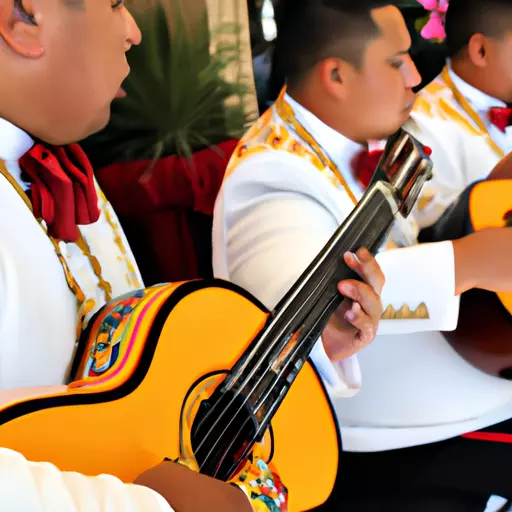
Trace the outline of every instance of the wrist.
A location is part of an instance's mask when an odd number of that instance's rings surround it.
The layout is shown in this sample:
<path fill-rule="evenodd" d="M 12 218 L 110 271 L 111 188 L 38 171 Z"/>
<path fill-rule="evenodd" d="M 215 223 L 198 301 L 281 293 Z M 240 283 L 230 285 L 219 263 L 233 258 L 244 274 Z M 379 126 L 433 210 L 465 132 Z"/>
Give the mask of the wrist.
<path fill-rule="evenodd" d="M 478 244 L 474 243 L 474 238 L 472 234 L 452 242 L 454 254 L 455 278 L 455 294 L 459 295 L 471 289 L 476 288 L 479 282 L 479 271 Z"/>

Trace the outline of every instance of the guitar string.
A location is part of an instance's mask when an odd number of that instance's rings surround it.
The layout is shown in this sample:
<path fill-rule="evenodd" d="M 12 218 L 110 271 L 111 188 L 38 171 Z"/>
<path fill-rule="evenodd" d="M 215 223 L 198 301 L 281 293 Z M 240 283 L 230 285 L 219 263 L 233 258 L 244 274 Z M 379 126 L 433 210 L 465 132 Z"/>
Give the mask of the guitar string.
<path fill-rule="evenodd" d="M 266 376 L 265 374 L 261 376 L 252 389 L 245 397 L 243 402 L 228 423 L 224 429 L 219 435 L 207 454 L 203 463 L 200 467 L 200 471 L 209 460 L 217 446 L 225 435 L 227 431 L 233 424 L 244 409 L 249 399 L 259 386 Z M 258 412 L 266 403 L 270 399 L 272 391 L 278 386 L 282 379 L 285 372 L 289 371 L 291 366 L 296 364 L 295 358 L 298 352 L 303 346 L 306 341 L 304 337 L 296 346 L 291 354 L 289 355 L 288 360 L 277 375 L 267 392 L 267 397 L 265 397 L 254 412 Z M 195 452 L 197 454 L 206 441 L 213 433 L 213 425 L 205 436 Z M 241 432 L 242 428 L 246 425 L 250 418 L 246 418 L 239 432 L 229 445 L 232 445 Z M 223 415 L 236 400 L 232 399 L 223 411 Z M 258 428 L 256 435 L 261 434 L 261 428 Z M 236 399 L 242 392 L 237 391 Z M 211 408 L 214 409 L 215 405 Z M 217 421 L 215 425 L 219 422 Z"/>
<path fill-rule="evenodd" d="M 221 412 L 197 448 L 196 451 L 199 451 L 202 447 L 206 440 L 206 436 L 211 435 L 213 430 L 217 425 L 228 410 L 242 393 L 241 391 L 249 382 L 254 376 L 257 371 L 264 362 L 265 358 L 269 356 L 274 348 L 275 347 L 271 344 L 260 356 L 254 368 L 250 371 L 242 385 L 237 390 L 232 399 L 228 404 Z M 219 402 L 216 402 L 208 413 L 205 419 L 209 417 L 220 407 Z M 303 305 L 287 323 L 288 327 L 301 312 L 303 308 Z M 256 385 L 247 395 L 249 397 L 253 394 L 261 382 L 261 378 Z M 310 292 L 310 295 L 314 294 L 322 285 L 322 283 L 317 283 L 316 287 Z M 278 321 L 283 314 L 282 310 L 275 316 L 273 323 Z M 286 326 L 281 329 L 281 333 L 277 337 L 282 340 Z M 237 383 L 236 379 L 228 389 L 230 389 Z M 267 329 L 269 331 L 272 327 L 272 323 Z M 312 306 L 310 306 L 310 312 L 311 310 Z M 254 353 L 252 357 L 255 357 Z"/>
<path fill-rule="evenodd" d="M 280 100 L 276 103 L 279 114 L 289 129 L 306 142 L 312 149 L 320 159 L 334 174 L 344 187 L 347 193 L 355 204 L 357 203 L 341 173 L 330 157 L 325 152 L 303 125 L 296 117 L 294 110 L 285 99 L 286 88 L 284 88 L 280 96 Z M 201 449 L 205 441 L 213 432 L 213 430 L 227 411 L 241 395 L 241 390 L 247 385 L 257 369 L 264 363 L 264 359 L 268 356 L 272 348 L 271 346 L 265 353 L 261 355 L 255 368 L 251 371 L 243 384 L 238 388 L 231 401 L 214 422 L 210 429 L 200 443 L 196 451 Z M 243 408 L 248 399 L 255 391 L 261 381 L 261 379 L 247 396 L 242 407 Z M 208 413 L 207 417 L 212 415 L 216 407 L 219 408 L 218 401 Z M 228 425 L 232 425 L 232 419 Z"/>
<path fill-rule="evenodd" d="M 259 386 L 266 375 L 264 373 L 253 388 L 245 397 L 243 402 L 222 432 L 217 438 L 207 455 L 206 454 L 205 460 L 200 467 L 200 471 L 202 469 L 208 460 L 216 446 L 217 446 L 228 429 L 234 422 L 237 417 L 244 408 L 249 399 Z M 273 384 L 271 384 L 270 390 L 273 390 L 278 384 L 284 372 L 289 369 L 289 366 L 297 355 L 297 353 L 306 341 L 306 337 L 304 337 L 296 346 L 293 351 L 289 356 L 287 361 L 278 375 Z M 242 393 L 239 388 L 236 393 L 234 398 L 228 403 L 227 407 L 223 410 L 219 416 L 198 446 L 196 453 L 199 451 L 206 441 L 209 436 L 213 434 L 213 430 L 220 420 L 223 415 L 226 414 L 229 408 Z M 362 229 L 366 229 L 371 222 L 370 218 Z M 216 405 L 220 408 L 219 401 L 212 408 L 210 412 L 214 411 Z M 245 387 L 250 379 L 249 376 L 241 388 Z M 262 356 L 258 362 L 260 366 L 264 363 L 262 360 L 264 356 Z M 244 426 L 250 418 L 247 418 L 243 425 Z M 266 402 L 262 402 L 257 410 Z M 310 328 L 312 329 L 315 327 L 316 323 Z M 316 288 L 320 287 L 319 283 Z M 295 314 L 298 315 L 300 310 Z M 322 318 L 323 314 L 319 316 Z"/>
<path fill-rule="evenodd" d="M 221 412 L 201 441 L 195 452 L 198 452 L 206 441 L 206 438 L 212 434 L 214 429 L 228 410 L 242 394 L 241 390 L 247 386 L 256 373 L 265 362 L 265 358 L 267 358 L 275 347 L 271 344 L 260 356 L 253 369 L 249 373 L 242 384 L 239 387 L 231 400 Z M 242 405 L 242 409 L 250 396 L 255 392 L 265 375 L 264 374 L 247 395 L 243 404 Z M 205 419 L 213 415 L 216 409 L 220 407 L 219 401 L 215 403 Z M 303 309 L 299 307 L 299 309 L 292 318 L 288 322 L 288 326 Z M 281 340 L 284 336 L 283 332 L 287 327 L 283 327 L 279 336 L 276 336 Z M 322 285 L 319 282 L 311 293 L 312 294 Z M 275 323 L 283 313 L 281 311 L 274 320 Z M 237 382 L 236 380 L 229 389 L 231 389 Z M 268 328 L 270 331 L 272 325 Z M 310 308 L 311 311 L 312 306 Z"/>

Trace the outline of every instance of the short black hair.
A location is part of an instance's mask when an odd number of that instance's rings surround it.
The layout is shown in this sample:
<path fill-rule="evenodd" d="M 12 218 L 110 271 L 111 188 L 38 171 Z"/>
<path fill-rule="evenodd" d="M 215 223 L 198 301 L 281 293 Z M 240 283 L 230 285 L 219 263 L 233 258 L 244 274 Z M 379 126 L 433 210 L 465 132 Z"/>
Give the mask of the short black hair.
<path fill-rule="evenodd" d="M 276 10 L 276 20 L 278 27 L 274 57 L 291 87 L 301 81 L 314 66 L 323 60 L 330 57 L 340 58 L 359 68 L 362 62 L 365 50 L 369 42 L 380 35 L 380 31 L 370 15 L 373 9 L 397 4 L 394 0 L 280 0 Z"/>
<path fill-rule="evenodd" d="M 456 57 L 466 48 L 472 36 L 476 34 L 482 34 L 489 38 L 501 39 L 506 35 L 507 31 L 512 30 L 512 0 L 450 0 L 446 16 L 445 26 L 446 36 L 445 43 L 449 57 Z"/>

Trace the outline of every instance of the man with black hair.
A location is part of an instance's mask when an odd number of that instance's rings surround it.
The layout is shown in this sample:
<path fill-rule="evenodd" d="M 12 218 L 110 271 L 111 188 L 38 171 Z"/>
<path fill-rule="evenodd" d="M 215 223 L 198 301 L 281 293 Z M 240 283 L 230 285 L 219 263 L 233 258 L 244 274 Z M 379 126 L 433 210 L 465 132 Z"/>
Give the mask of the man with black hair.
<path fill-rule="evenodd" d="M 254 294 L 270 309 L 275 306 L 351 211 L 355 202 L 362 196 L 363 187 L 352 173 L 351 161 L 368 146 L 365 141 L 387 138 L 407 120 L 415 100 L 413 90 L 421 80 L 409 55 L 410 37 L 400 11 L 389 0 L 300 0 L 283 5 L 288 22 L 277 35 L 276 52 L 286 69 L 287 86 L 271 109 L 249 130 L 232 157 L 214 212 L 213 259 L 215 275 L 235 281 Z M 456 472 L 460 435 L 512 417 L 512 383 L 491 378 L 470 367 L 448 346 L 439 332 L 456 328 L 460 293 L 470 289 L 509 290 L 512 286 L 509 252 L 512 248 L 512 231 L 504 229 L 486 230 L 453 242 L 416 245 L 417 229 L 414 218 L 402 225 L 399 243 L 412 246 L 383 251 L 376 257 L 387 279 L 381 295 L 385 311 L 375 341 L 360 352 L 365 383 L 361 390 L 361 372 L 355 356 L 348 358 L 323 375 L 340 417 L 345 451 L 388 453 L 386 463 L 373 470 L 374 453 L 344 454 L 342 485 L 332 499 L 341 510 L 445 511 L 482 510 L 491 492 L 505 492 L 509 477 L 497 481 L 480 479 L 480 488 L 471 479 L 488 469 L 479 463 L 480 450 L 464 457 L 464 472 Z M 397 449 L 457 438 L 437 445 L 432 458 L 415 458 L 415 451 Z M 321 343 L 311 357 L 317 366 L 325 368 Z M 368 354 L 379 354 L 371 366 L 364 361 Z M 481 263 L 493 257 L 493 267 Z"/>
<path fill-rule="evenodd" d="M 447 63 L 439 76 L 420 92 L 410 119 L 404 127 L 433 148 L 433 160 L 436 168 L 434 178 L 425 188 L 422 200 L 422 207 L 416 216 L 421 227 L 427 227 L 433 224 L 468 185 L 477 180 L 485 178 L 498 162 L 512 150 L 512 2 L 505 0 L 450 0 L 446 16 L 446 35 Z"/>
<path fill-rule="evenodd" d="M 109 122 L 111 101 L 124 98 L 121 84 L 129 72 L 125 54 L 142 36 L 123 0 L 0 0 L 0 403 L 12 401 L 19 388 L 51 386 L 62 392 L 73 377 L 70 372 L 78 338 L 96 312 L 112 299 L 143 287 L 142 278 L 114 211 L 98 187 L 86 155 L 75 142 L 102 129 Z M 114 512 L 125 510 L 157 512 L 176 510 L 184 512 L 286 509 L 286 500 L 270 469 L 259 460 L 253 478 L 241 473 L 235 487 L 194 472 L 174 462 L 163 462 L 137 478 L 137 486 L 126 484 L 111 476 L 89 476 L 61 471 L 50 464 L 25 460 L 22 454 L 5 449 L 0 438 L 0 509 L 25 511 Z M 349 311 L 340 307 L 338 315 L 350 317 L 352 323 L 342 321 L 332 325 L 325 337 L 326 349 L 333 360 L 351 355 L 374 338 L 381 311 L 379 292 L 384 279 L 374 257 L 361 261 L 349 255 L 346 262 L 371 284 L 347 282 L 355 301 Z"/>

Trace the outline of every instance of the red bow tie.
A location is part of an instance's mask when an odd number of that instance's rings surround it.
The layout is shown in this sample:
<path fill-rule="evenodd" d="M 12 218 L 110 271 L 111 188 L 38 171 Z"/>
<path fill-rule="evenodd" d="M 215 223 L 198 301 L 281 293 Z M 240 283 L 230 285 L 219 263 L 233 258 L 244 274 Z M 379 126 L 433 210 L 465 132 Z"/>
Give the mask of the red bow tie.
<path fill-rule="evenodd" d="M 351 162 L 351 167 L 354 177 L 360 182 L 364 189 L 367 188 L 371 180 L 383 153 L 383 150 L 378 150 L 368 151 L 367 149 L 363 149 L 355 155 Z"/>
<path fill-rule="evenodd" d="M 96 222 L 99 217 L 98 199 L 94 181 L 92 168 L 85 154 L 78 144 L 73 144 L 61 147 L 36 144 L 19 160 L 21 169 L 29 176 L 31 183 L 30 194 L 34 216 L 43 219 L 47 225 L 49 235 L 63 241 L 74 242 L 78 240 L 80 236 L 78 225 L 84 225 Z"/>
<path fill-rule="evenodd" d="M 512 108 L 508 107 L 491 107 L 488 112 L 488 117 L 491 123 L 505 133 L 507 127 L 512 125 Z"/>

